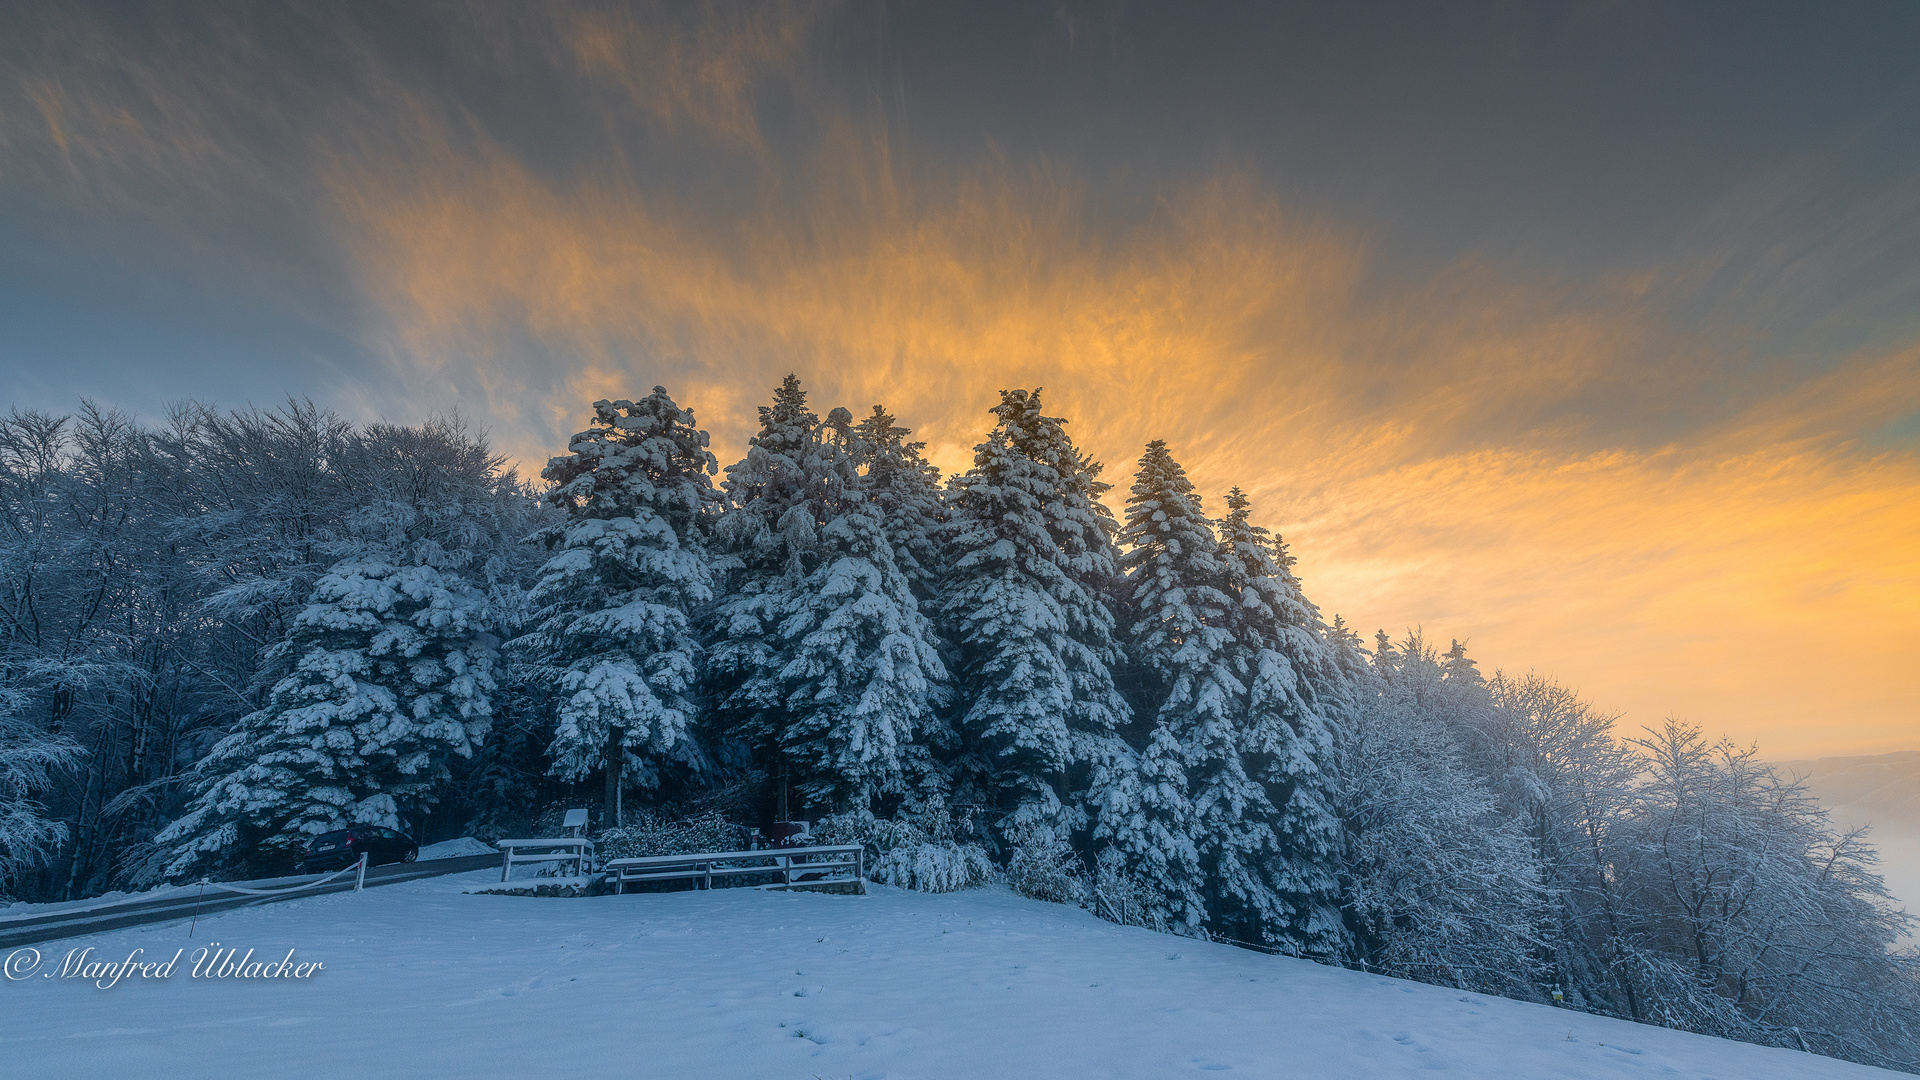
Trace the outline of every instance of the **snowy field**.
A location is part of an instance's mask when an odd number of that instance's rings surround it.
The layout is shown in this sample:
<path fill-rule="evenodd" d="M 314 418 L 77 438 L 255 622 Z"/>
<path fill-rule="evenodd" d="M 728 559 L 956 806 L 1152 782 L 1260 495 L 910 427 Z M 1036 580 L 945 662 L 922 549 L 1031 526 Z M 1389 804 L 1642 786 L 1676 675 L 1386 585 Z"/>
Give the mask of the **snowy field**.
<path fill-rule="evenodd" d="M 1372 1078 L 1451 1074 L 1493 1080 L 1668 1077 L 1755 1080 L 1898 1075 L 1790 1051 L 1768 1049 L 1366 975 L 1110 925 L 1076 909 L 1021 899 L 999 888 L 938 896 L 876 888 L 866 897 L 728 891 L 563 899 L 462 895 L 461 888 L 498 878 L 482 871 L 203 917 L 191 939 L 185 922 L 42 944 L 42 968 L 28 972 L 18 957 L 0 987 L 0 1058 L 16 1076 L 536 1077 L 569 1075 L 751 1078 L 1154 1077 L 1226 1073 L 1263 1077 Z M 145 961 L 188 950 L 170 979 L 132 977 L 107 990 L 56 974 L 66 950 L 90 947 L 109 961 L 143 948 Z M 212 944 L 325 965 L 307 979 L 193 978 L 193 950 Z"/>

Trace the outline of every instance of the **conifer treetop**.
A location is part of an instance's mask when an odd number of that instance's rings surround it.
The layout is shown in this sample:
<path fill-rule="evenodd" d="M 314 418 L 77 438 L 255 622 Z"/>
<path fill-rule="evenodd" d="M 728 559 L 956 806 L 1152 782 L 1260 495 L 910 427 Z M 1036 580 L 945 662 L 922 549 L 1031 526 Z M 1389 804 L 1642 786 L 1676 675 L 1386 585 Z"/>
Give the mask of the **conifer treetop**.
<path fill-rule="evenodd" d="M 899 568 L 908 575 L 917 596 L 930 601 L 936 588 L 941 549 L 934 532 L 946 518 L 939 470 L 923 457 L 924 442 L 907 442 L 910 430 L 900 426 L 882 405 L 874 405 L 872 413 L 853 427 L 850 445 L 853 462 L 862 472 L 866 494 L 882 513 Z"/>
<path fill-rule="evenodd" d="M 805 467 L 805 459 L 820 443 L 821 418 L 807 407 L 807 394 L 796 375 L 788 374 L 774 391 L 772 405 L 759 407 L 761 431 L 749 440 L 746 458 L 726 468 L 722 486 L 732 507 L 746 509 L 768 527 L 774 527 L 787 509 L 812 497 L 804 488 L 803 478 L 813 471 Z"/>
<path fill-rule="evenodd" d="M 1002 403 L 993 409 L 1009 448 L 1052 470 L 1058 483 L 1046 518 L 1050 534 L 1066 557 L 1065 568 L 1085 581 L 1110 581 L 1118 572 L 1113 544 L 1119 528 L 1111 511 L 1100 499 L 1112 486 L 1097 479 L 1104 467 L 1077 449 L 1066 432 L 1064 418 L 1046 416 L 1042 410 L 1041 387 L 1030 391 L 1018 389 L 1001 392 Z"/>
<path fill-rule="evenodd" d="M 1225 644 L 1220 640 L 1200 641 L 1200 637 L 1224 639 L 1224 616 L 1232 601 L 1222 590 L 1226 575 L 1211 524 L 1182 467 L 1174 460 L 1164 441 L 1156 440 L 1147 445 L 1128 501 L 1126 522 L 1118 540 L 1130 549 L 1120 562 L 1128 574 L 1127 597 L 1136 615 L 1136 635 L 1146 661 L 1157 668 L 1213 664 L 1212 654 Z M 1176 659 L 1175 652 L 1185 647 L 1190 654 Z"/>
<path fill-rule="evenodd" d="M 540 475 L 556 486 L 545 496 L 551 504 L 569 511 L 574 517 L 605 518 L 644 516 L 648 511 L 669 518 L 681 532 L 684 522 L 718 500 L 707 477 L 717 471 L 717 461 L 708 448 L 709 434 L 697 427 L 692 410 L 676 405 L 664 387 L 656 386 L 652 394 L 638 402 L 604 399 L 594 402 L 594 424 L 569 440 L 569 454 L 551 459 Z"/>
<path fill-rule="evenodd" d="M 896 417 L 886 411 L 883 405 L 874 404 L 870 414 L 853 427 L 856 459 L 875 488 L 889 487 L 903 475 L 918 476 L 929 488 L 937 488 L 940 471 L 924 458 L 925 441 L 907 441 L 913 430 L 898 425 Z"/>
<path fill-rule="evenodd" d="M 1318 608 L 1305 597 L 1301 583 L 1291 570 L 1296 561 L 1281 538 L 1250 521 L 1251 501 L 1237 485 L 1228 495 L 1229 516 L 1221 523 L 1220 546 L 1243 605 L 1258 622 L 1294 627 L 1313 635 L 1317 642 L 1324 627 Z"/>
<path fill-rule="evenodd" d="M 1466 642 L 1458 639 L 1450 639 L 1450 649 L 1444 656 L 1443 670 L 1445 680 L 1467 684 L 1478 684 L 1485 681 L 1477 669 L 1477 662 L 1466 655 Z"/>

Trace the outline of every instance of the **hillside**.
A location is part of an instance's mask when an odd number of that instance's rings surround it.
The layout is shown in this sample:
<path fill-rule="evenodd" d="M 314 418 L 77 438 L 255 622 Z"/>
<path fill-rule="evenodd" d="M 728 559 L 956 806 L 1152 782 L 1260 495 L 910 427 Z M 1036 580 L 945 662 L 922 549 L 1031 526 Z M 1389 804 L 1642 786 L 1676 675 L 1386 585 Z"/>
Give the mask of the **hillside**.
<path fill-rule="evenodd" d="M 1436 1070 L 1490 1080 L 1675 1077 L 1750 1080 L 1895 1076 L 1853 1064 L 1345 971 L 1112 925 L 1073 908 L 1028 901 L 996 888 L 938 896 L 876 888 L 866 897 L 771 894 L 748 890 L 559 900 L 462 895 L 460 887 L 488 879 L 486 872 L 248 909 L 202 919 L 192 936 L 184 922 L 45 946 L 42 972 L 11 967 L 0 1050 L 19 1075 L 378 1076 L 966 1077 L 1165 1077 L 1204 1071 L 1323 1079 L 1425 1076 Z M 71 947 L 118 960 L 136 947 L 157 958 L 212 943 L 326 965 L 310 979 L 267 982 L 192 979 L 183 965 L 170 980 L 132 980 L 102 991 L 79 979 L 43 978 Z"/>
<path fill-rule="evenodd" d="M 1811 790 L 1833 812 L 1837 822 L 1873 824 L 1879 833 L 1920 834 L 1920 751 L 1905 751 L 1881 755 L 1798 760 L 1775 763 L 1780 772 L 1803 777 Z"/>

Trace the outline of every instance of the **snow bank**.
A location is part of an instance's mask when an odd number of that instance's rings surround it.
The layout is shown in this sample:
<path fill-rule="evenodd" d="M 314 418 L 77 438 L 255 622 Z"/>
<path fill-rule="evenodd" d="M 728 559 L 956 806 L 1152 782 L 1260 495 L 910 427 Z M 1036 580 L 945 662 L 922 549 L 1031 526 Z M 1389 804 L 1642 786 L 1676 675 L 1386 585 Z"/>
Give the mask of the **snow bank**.
<path fill-rule="evenodd" d="M 485 871 L 202 916 L 192 939 L 184 922 L 41 945 L 50 970 L 71 947 L 117 960 L 136 947 L 157 958 L 212 943 L 326 965 L 310 980 L 255 981 L 191 979 L 184 968 L 167 982 L 134 979 L 104 991 L 75 978 L 0 980 L 0 1054 L 14 1075 L 515 1077 L 594 1071 L 625 1076 L 906 1078 L 1073 1077 L 1161 1078 L 1205 1071 L 1329 1080 L 1456 1074 L 1489 1080 L 1682 1077 L 1694 1080 L 1808 1080 L 1896 1075 L 1836 1061 L 1371 976 L 1103 923 L 1078 909 L 1021 899 L 1001 889 L 932 895 L 878 887 L 864 897 L 725 890 L 565 899 L 462 895 Z"/>
<path fill-rule="evenodd" d="M 418 854 L 418 861 L 424 861 L 480 855 L 500 855 L 499 849 L 492 845 L 471 837 L 462 837 L 457 839 L 445 841 L 421 847 Z"/>

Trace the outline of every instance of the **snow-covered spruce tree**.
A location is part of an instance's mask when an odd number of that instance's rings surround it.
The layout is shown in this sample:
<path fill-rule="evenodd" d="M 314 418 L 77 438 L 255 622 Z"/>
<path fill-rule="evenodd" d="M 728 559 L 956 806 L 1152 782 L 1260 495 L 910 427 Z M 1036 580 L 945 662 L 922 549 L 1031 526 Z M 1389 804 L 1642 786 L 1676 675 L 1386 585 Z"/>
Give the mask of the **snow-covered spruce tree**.
<path fill-rule="evenodd" d="M 1442 653 L 1425 639 L 1423 632 L 1416 627 L 1400 642 L 1382 644 L 1389 662 L 1375 667 L 1387 679 L 1416 696 L 1421 713 L 1451 728 L 1460 744 L 1476 762 L 1481 758 L 1492 706 L 1489 682 L 1477 671 L 1477 662 L 1466 656 L 1465 643 L 1454 639 L 1448 652 Z"/>
<path fill-rule="evenodd" d="M 955 481 L 950 564 L 942 584 L 940 608 L 957 650 L 958 725 L 962 738 L 957 801 L 985 806 L 1001 840 L 1039 829 L 1063 839 L 1091 825 L 1089 807 L 1108 803 L 1111 788 L 1130 782 L 1132 753 L 1117 733 L 1131 714 L 1113 679 L 1121 659 L 1108 598 L 1118 579 L 1112 515 L 1099 502 L 1098 468 L 1075 450 L 1059 419 L 1043 415 L 1038 391 L 1003 391 L 995 428 L 977 448 L 973 468 Z"/>
<path fill-rule="evenodd" d="M 1116 845 L 1159 901 L 1156 921 L 1190 934 L 1207 925 L 1230 934 L 1245 932 L 1230 913 L 1251 906 L 1257 914 L 1266 890 L 1258 864 L 1273 845 L 1265 788 L 1244 773 L 1242 754 L 1245 687 L 1235 673 L 1236 643 L 1231 628 L 1232 600 L 1220 589 L 1227 577 L 1213 530 L 1187 477 L 1161 440 L 1154 440 L 1141 458 L 1119 537 L 1127 578 L 1121 608 L 1140 679 L 1141 708 L 1156 726 L 1139 759 L 1140 785 L 1112 790 L 1110 796 L 1136 796 L 1137 802 L 1102 805 L 1095 839 Z"/>
<path fill-rule="evenodd" d="M 189 812 L 157 836 L 156 843 L 177 845 L 167 876 L 181 876 L 206 861 L 234 856 L 262 865 L 300 848 L 312 835 L 358 823 L 404 828 L 402 818 L 432 801 L 434 786 L 446 778 L 446 758 L 470 753 L 490 725 L 493 653 L 484 595 L 457 577 L 434 566 L 353 555 L 322 577 L 284 644 L 287 654 L 298 657 L 293 670 L 272 687 L 265 707 L 247 717 L 196 769 L 204 778 Z"/>
<path fill-rule="evenodd" d="M 1370 663 L 1374 673 L 1382 678 L 1391 678 L 1398 670 L 1401 660 L 1401 655 L 1387 633 L 1382 629 L 1376 629 L 1375 646 L 1370 655 Z"/>
<path fill-rule="evenodd" d="M 1247 686 L 1243 749 L 1245 774 L 1263 786 L 1272 809 L 1273 850 L 1260 864 L 1265 889 L 1251 894 L 1265 940 L 1293 952 L 1327 959 L 1344 957 L 1348 943 L 1339 908 L 1338 863 L 1342 833 L 1331 792 L 1334 726 L 1353 709 L 1353 692 L 1326 640 L 1318 609 L 1305 598 L 1283 541 L 1251 522 L 1249 499 L 1236 487 L 1228 497 L 1229 515 L 1220 525 L 1220 551 L 1227 573 L 1224 591 L 1232 598 L 1237 673 Z"/>
<path fill-rule="evenodd" d="M 704 637 L 711 647 L 702 675 L 703 696 L 712 704 L 708 727 L 715 756 L 730 766 L 749 765 L 767 771 L 781 797 L 789 803 L 777 811 L 791 817 L 791 775 L 784 775 L 762 732 L 753 731 L 755 713 L 770 705 L 740 696 L 749 681 L 773 671 L 777 658 L 769 628 L 780 623 L 780 598 L 766 594 L 789 569 L 785 539 L 775 527 L 787 510 L 804 500 L 801 465 L 820 422 L 796 376 L 790 373 L 774 393 L 772 403 L 759 409 L 761 428 L 749 441 L 746 458 L 727 467 L 722 487 L 724 511 L 716 523 L 712 545 L 724 574 L 720 601 L 710 610 Z"/>
<path fill-rule="evenodd" d="M 940 572 L 940 545 L 937 533 L 946 516 L 939 470 L 923 457 L 924 443 L 906 441 L 912 430 L 900 427 L 881 405 L 875 405 L 871 414 L 856 424 L 851 449 L 854 461 L 864 476 L 863 490 L 883 515 L 895 562 L 924 604 L 934 599 Z"/>
<path fill-rule="evenodd" d="M 699 751 L 689 734 L 699 714 L 694 693 L 701 650 L 695 629 L 695 616 L 712 598 L 714 570 L 703 533 L 721 498 L 709 479 L 717 465 L 691 410 L 678 406 L 663 387 L 641 400 L 596 401 L 593 426 L 570 439 L 569 454 L 552 459 L 542 475 L 554 484 L 546 499 L 569 513 L 568 521 L 537 534 L 555 553 L 542 569 L 529 598 L 538 608 L 535 630 L 515 642 L 559 689 L 551 753 L 554 774 L 576 781 L 600 771 L 604 780 L 606 822 L 617 822 L 622 787 L 628 780 L 655 787 L 663 761 L 698 768 Z"/>
<path fill-rule="evenodd" d="M 1463 687 L 1469 687 L 1483 684 L 1485 680 L 1478 670 L 1476 661 L 1466 656 L 1466 642 L 1452 638 L 1449 651 L 1444 655 L 1443 670 L 1445 679 Z"/>
<path fill-rule="evenodd" d="M 871 414 L 855 426 L 851 449 L 863 476 L 863 489 L 886 523 L 895 564 L 908 581 L 923 613 L 932 621 L 938 618 L 938 591 L 943 553 L 942 533 L 948 516 L 939 470 L 923 457 L 924 443 L 907 441 L 911 429 L 901 428 L 882 406 L 875 405 Z M 925 822 L 935 834 L 950 829 L 948 802 L 953 782 L 941 762 L 952 759 L 960 744 L 945 706 L 952 690 L 944 681 L 934 686 L 930 699 L 934 706 L 917 726 L 915 740 L 904 749 L 908 794 L 901 810 Z M 931 631 L 937 647 L 941 645 L 937 631 Z"/>
<path fill-rule="evenodd" d="M 491 606 L 480 587 L 494 575 L 500 523 L 516 515 L 519 486 L 484 443 L 455 422 L 435 421 L 417 428 L 373 424 L 336 446 L 336 467 L 360 480 L 359 508 L 345 517 L 342 538 L 325 547 L 338 558 L 312 589 L 283 640 L 271 649 L 262 666 L 281 672 L 260 708 L 249 714 L 195 768 L 194 798 L 184 815 L 155 836 L 154 845 L 171 849 L 167 877 L 236 858 L 258 869 L 274 865 L 314 834 L 358 823 L 404 827 L 436 801 L 453 759 L 469 757 L 490 728 L 496 647 Z"/>
<path fill-rule="evenodd" d="M 1167 722 L 1156 723 L 1146 745 L 1114 768 L 1114 778 L 1103 791 L 1095 830 L 1096 866 L 1116 852 L 1119 864 L 1105 866 L 1110 877 L 1115 869 L 1124 875 L 1125 901 L 1097 892 L 1093 898 L 1097 914 L 1120 921 L 1190 936 L 1203 934 L 1207 917 L 1205 893 L 1212 881 L 1204 879 L 1203 856 L 1217 848 L 1203 831 L 1202 810 L 1191 797 L 1185 746 Z"/>
<path fill-rule="evenodd" d="M 1326 628 L 1325 639 L 1336 666 L 1351 687 L 1363 682 L 1374 675 L 1359 634 L 1346 624 L 1341 616 L 1336 614 L 1333 623 Z"/>
<path fill-rule="evenodd" d="M 727 470 L 730 506 L 718 529 L 728 552 L 739 561 L 715 614 L 711 672 L 724 736 L 742 744 L 799 802 L 787 808 L 832 813 L 875 809 L 888 797 L 907 797 L 909 747 L 931 714 L 930 697 L 945 676 L 930 621 L 921 613 L 908 578 L 896 564 L 887 520 L 858 467 L 852 417 L 836 408 L 823 425 L 807 407 L 799 381 L 789 374 L 762 415 L 762 431 L 750 441 L 747 458 Z"/>

